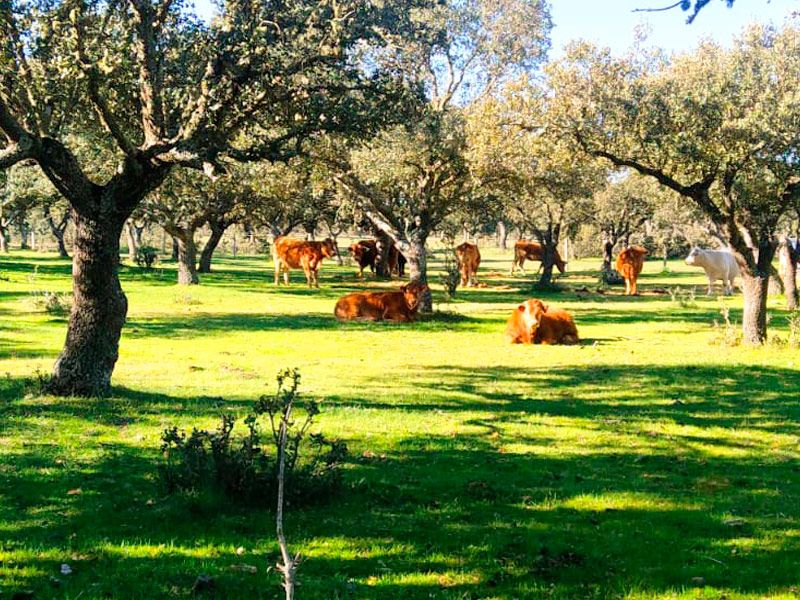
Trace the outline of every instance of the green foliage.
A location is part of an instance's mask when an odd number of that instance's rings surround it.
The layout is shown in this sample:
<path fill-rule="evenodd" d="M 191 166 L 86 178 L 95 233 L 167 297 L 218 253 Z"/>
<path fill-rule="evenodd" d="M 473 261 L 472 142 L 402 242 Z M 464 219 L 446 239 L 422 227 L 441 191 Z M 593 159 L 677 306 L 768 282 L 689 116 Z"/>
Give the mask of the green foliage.
<path fill-rule="evenodd" d="M 233 414 L 221 414 L 219 427 L 212 431 L 194 428 L 189 434 L 173 426 L 163 431 L 161 450 L 164 461 L 159 470 L 160 482 L 166 493 L 214 491 L 234 502 L 252 505 L 267 505 L 273 498 L 277 488 L 276 482 L 280 416 L 289 404 L 306 414 L 300 422 L 290 421 L 287 429 L 286 474 L 287 496 L 293 502 L 307 503 L 329 497 L 340 487 L 342 462 L 347 458 L 347 446 L 342 442 L 328 439 L 322 433 L 310 433 L 309 429 L 319 413 L 319 403 L 311 399 L 298 404 L 300 376 L 297 370 L 284 370 L 279 373 L 277 391 L 274 396 L 262 396 L 254 403 L 251 412 L 242 420 L 247 433 L 239 437 L 233 433 L 237 420 Z M 258 422 L 265 414 L 268 419 L 271 435 L 265 435 Z"/>
<path fill-rule="evenodd" d="M 137 247 L 134 260 L 138 266 L 147 270 L 152 270 L 155 264 L 158 260 L 158 250 L 151 246 L 146 245 Z"/>

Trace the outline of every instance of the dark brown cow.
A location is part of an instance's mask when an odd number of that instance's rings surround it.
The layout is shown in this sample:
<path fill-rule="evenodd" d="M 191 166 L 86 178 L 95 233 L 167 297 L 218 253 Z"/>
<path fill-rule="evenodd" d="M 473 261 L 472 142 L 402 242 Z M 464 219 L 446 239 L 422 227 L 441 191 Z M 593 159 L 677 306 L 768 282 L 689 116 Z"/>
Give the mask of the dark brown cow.
<path fill-rule="evenodd" d="M 285 285 L 289 285 L 289 268 L 302 268 L 306 276 L 309 287 L 315 286 L 319 289 L 318 276 L 318 269 L 323 259 L 334 257 L 336 250 L 333 240 L 329 239 L 322 241 L 306 241 L 285 237 L 278 237 L 273 244 L 273 254 L 275 269 L 275 284 L 279 285 L 280 273 L 283 272 Z"/>
<path fill-rule="evenodd" d="M 377 250 L 377 245 L 375 240 L 362 240 L 352 244 L 349 248 L 350 253 L 356 261 L 359 267 L 359 277 L 363 279 L 363 272 L 365 267 L 369 266 L 372 273 L 374 273 L 378 251 Z"/>
<path fill-rule="evenodd" d="M 616 269 L 624 279 L 626 286 L 625 295 L 638 295 L 637 284 L 638 276 L 641 272 L 643 267 L 644 258 L 647 254 L 647 249 L 637 246 L 631 246 L 621 251 L 616 260 Z"/>
<path fill-rule="evenodd" d="M 562 309 L 550 308 L 537 299 L 530 299 L 519 305 L 513 312 L 507 323 L 506 336 L 511 343 L 535 344 L 539 343 L 547 345 L 556 344 L 579 344 L 579 339 L 577 329 L 571 315 Z"/>
<path fill-rule="evenodd" d="M 544 253 L 542 245 L 535 242 L 521 240 L 515 243 L 514 252 L 514 256 L 511 269 L 513 275 L 518 267 L 525 275 L 524 266 L 525 260 L 538 261 L 542 261 Z M 554 264 L 563 275 L 566 264 L 562 259 L 556 249 L 555 251 Z"/>
<path fill-rule="evenodd" d="M 415 319 L 422 294 L 428 289 L 428 285 L 412 282 L 401 287 L 395 292 L 363 292 L 346 295 L 339 299 L 335 307 L 334 314 L 338 320 L 365 320 L 376 321 L 387 320 L 401 322 L 409 322 Z"/>
<path fill-rule="evenodd" d="M 368 265 L 373 274 L 376 270 L 378 255 L 377 242 L 374 240 L 362 240 L 352 244 L 349 248 L 351 254 L 359 266 L 359 277 L 363 278 L 363 271 Z M 398 277 L 403 277 L 405 273 L 405 269 L 406 259 L 398 250 L 394 243 L 389 246 L 388 266 L 390 275 L 397 273 Z"/>
<path fill-rule="evenodd" d="M 480 252 L 477 245 L 464 242 L 455 248 L 455 253 L 461 277 L 461 286 L 464 287 L 468 286 L 473 287 L 477 284 L 477 272 L 480 264 L 481 258 Z"/>

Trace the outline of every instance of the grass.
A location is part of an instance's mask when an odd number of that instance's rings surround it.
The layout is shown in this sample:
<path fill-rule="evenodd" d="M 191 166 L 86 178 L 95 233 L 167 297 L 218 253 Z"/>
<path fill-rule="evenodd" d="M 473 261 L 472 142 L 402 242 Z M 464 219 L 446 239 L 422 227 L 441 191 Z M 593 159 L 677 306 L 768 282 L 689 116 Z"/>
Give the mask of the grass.
<path fill-rule="evenodd" d="M 488 287 L 463 291 L 437 316 L 412 325 L 336 323 L 331 310 L 337 296 L 362 287 L 352 267 L 323 266 L 322 290 L 307 291 L 296 272 L 292 288 L 274 288 L 268 263 L 261 257 L 223 258 L 197 288 L 177 288 L 173 264 L 149 274 L 127 266 L 121 276 L 131 304 L 110 399 L 61 399 L 35 394 L 34 373 L 49 371 L 64 339 L 66 318 L 47 314 L 30 303 L 31 291 L 70 291 L 69 263 L 47 255 L 15 252 L 0 259 L 0 355 L 0 600 L 29 589 L 40 599 L 132 599 L 185 598 L 201 572 L 215 578 L 215 598 L 249 599 L 282 597 L 272 566 L 278 558 L 271 507 L 248 511 L 202 497 L 160 496 L 155 478 L 160 433 L 166 426 L 212 426 L 221 410 L 243 413 L 252 399 L 274 389 L 274 374 L 284 366 L 300 367 L 304 393 L 324 399 L 320 429 L 347 442 L 351 450 L 344 493 L 308 508 L 288 508 L 289 545 L 303 554 L 298 599 L 753 598 L 796 598 L 800 587 L 800 377 L 800 352 L 775 343 L 760 349 L 714 345 L 712 322 L 720 319 L 718 299 L 703 296 L 703 273 L 675 262 L 662 274 L 660 262 L 646 263 L 641 298 L 624 298 L 618 289 L 596 294 L 596 260 L 574 261 L 559 294 L 536 294 L 573 312 L 584 342 L 580 347 L 511 347 L 502 338 L 509 309 L 530 295 L 531 278 L 509 278 L 507 256 L 487 250 L 481 274 Z M 684 307 L 654 289 L 700 289 L 694 305 Z M 773 334 L 786 338 L 783 298 L 770 298 Z M 734 321 L 741 318 L 741 296 L 729 301 Z M 60 575 L 63 562 L 73 574 Z"/>

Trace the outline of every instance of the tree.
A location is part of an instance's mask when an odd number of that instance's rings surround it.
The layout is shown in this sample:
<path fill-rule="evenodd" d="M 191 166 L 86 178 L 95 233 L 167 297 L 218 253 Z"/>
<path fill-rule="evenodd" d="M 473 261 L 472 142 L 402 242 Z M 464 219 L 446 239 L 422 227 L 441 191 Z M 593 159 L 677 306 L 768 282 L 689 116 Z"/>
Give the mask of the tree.
<path fill-rule="evenodd" d="M 694 0 L 694 4 L 691 0 L 680 0 L 673 4 L 662 7 L 661 8 L 635 9 L 634 12 L 655 12 L 672 10 L 676 8 L 679 8 L 685 12 L 691 11 L 691 13 L 687 19 L 687 23 L 689 24 L 693 23 L 695 19 L 703 8 L 709 4 L 712 0 Z M 727 4 L 728 8 L 732 7 L 736 0 L 722 0 Z"/>
<path fill-rule="evenodd" d="M 767 335 L 767 289 L 776 243 L 776 225 L 800 190 L 800 165 L 796 160 L 800 129 L 800 110 L 793 99 L 800 76 L 800 34 L 791 25 L 779 31 L 757 25 L 747 30 L 729 52 L 707 42 L 689 55 L 675 57 L 670 64 L 657 57 L 613 58 L 610 53 L 582 45 L 573 47 L 565 60 L 550 71 L 555 92 L 572 100 L 563 104 L 560 119 L 563 132 L 579 142 L 586 153 L 605 159 L 617 167 L 628 167 L 652 178 L 693 202 L 721 233 L 741 266 L 746 304 L 742 323 L 745 342 L 752 344 L 764 343 Z"/>
<path fill-rule="evenodd" d="M 543 0 L 463 1 L 448 0 L 414 16 L 427 26 L 421 35 L 397 46 L 397 52 L 376 58 L 379 62 L 386 60 L 426 92 L 428 102 L 405 126 L 387 130 L 382 136 L 353 151 L 348 159 L 335 162 L 333 168 L 338 171 L 337 180 L 356 200 L 359 208 L 378 230 L 390 238 L 407 260 L 411 279 L 427 283 L 427 257 L 425 244 L 429 235 L 471 192 L 470 174 L 463 156 L 464 142 L 462 108 L 490 92 L 511 74 L 534 70 L 544 57 L 549 46 L 550 17 L 547 4 Z M 420 301 L 420 311 L 431 311 L 432 301 L 429 292 Z"/>
<path fill-rule="evenodd" d="M 551 284 L 553 267 L 556 263 L 558 243 L 566 229 L 574 228 L 585 213 L 588 200 L 597 188 L 603 185 L 606 172 L 595 159 L 579 152 L 574 142 L 556 135 L 550 116 L 557 98 L 553 98 L 547 89 L 523 79 L 506 86 L 499 94 L 480 103 L 470 114 L 470 156 L 474 171 L 482 180 L 484 185 L 503 198 L 509 218 L 524 232 L 531 232 L 543 247 L 542 271 L 538 285 L 547 286 Z"/>
<path fill-rule="evenodd" d="M 614 248 L 619 241 L 625 247 L 629 246 L 631 235 L 642 227 L 653 216 L 653 201 L 658 185 L 639 175 L 622 172 L 611 178 L 604 187 L 596 192 L 582 217 L 586 221 L 594 223 L 601 234 L 603 259 L 602 268 L 603 272 L 610 272 L 612 268 Z"/>
<path fill-rule="evenodd" d="M 77 242 L 73 262 L 73 304 L 65 345 L 56 362 L 48 390 L 55 394 L 95 395 L 108 392 L 128 303 L 118 280 L 119 238 L 125 222 L 147 194 L 159 188 L 175 165 L 215 172 L 225 160 L 279 160 L 297 153 L 304 138 L 320 130 L 368 133 L 407 94 L 384 69 L 363 69 L 364 63 L 352 58 L 364 48 L 376 48 L 409 30 L 414 0 L 368 4 L 347 0 L 329 3 L 301 0 L 290 5 L 249 0 L 222 0 L 219 16 L 208 26 L 191 17 L 179 1 L 130 0 L 122 3 L 79 0 L 72 4 L 10 1 L 0 6 L 0 29 L 6 42 L 0 52 L 0 169 L 31 159 L 73 207 Z M 83 134 L 99 137 L 103 168 L 71 140 Z"/>

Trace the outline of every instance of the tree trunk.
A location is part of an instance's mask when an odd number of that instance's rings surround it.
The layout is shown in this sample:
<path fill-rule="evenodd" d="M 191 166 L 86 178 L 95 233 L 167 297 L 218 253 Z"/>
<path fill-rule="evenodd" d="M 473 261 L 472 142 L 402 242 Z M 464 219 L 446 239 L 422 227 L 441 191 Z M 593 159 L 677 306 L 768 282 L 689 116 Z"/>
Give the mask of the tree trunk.
<path fill-rule="evenodd" d="M 131 262 L 135 262 L 136 254 L 138 248 L 137 237 L 135 233 L 136 229 L 135 225 L 130 220 L 126 222 L 125 227 L 128 249 L 128 257 Z"/>
<path fill-rule="evenodd" d="M 30 249 L 28 242 L 28 227 L 25 221 L 24 216 L 19 217 L 17 224 L 20 234 L 20 249 L 25 250 Z"/>
<path fill-rule="evenodd" d="M 119 243 L 123 221 L 115 222 L 112 217 L 90 219 L 75 213 L 75 241 L 73 263 L 73 302 L 65 346 L 56 361 L 51 381 L 48 385 L 48 392 L 58 395 L 97 396 L 109 392 L 111 376 L 117 359 L 120 335 L 127 314 L 127 300 L 121 288 L 118 276 L 119 252 Z"/>
<path fill-rule="evenodd" d="M 602 272 L 610 272 L 612 268 L 613 258 L 613 251 L 614 243 L 610 240 L 607 239 L 603 241 L 602 252 L 603 259 L 602 266 Z"/>
<path fill-rule="evenodd" d="M 211 273 L 211 263 L 213 255 L 221 240 L 226 229 L 224 222 L 209 222 L 211 234 L 202 250 L 198 269 L 199 273 Z"/>
<path fill-rule="evenodd" d="M 8 228 L 0 223 L 0 252 L 4 253 L 8 253 L 9 249 Z"/>
<path fill-rule="evenodd" d="M 744 304 L 743 318 L 742 323 L 743 339 L 745 343 L 753 345 L 763 344 L 767 338 L 767 303 L 769 280 L 769 274 L 754 276 L 742 273 Z"/>
<path fill-rule="evenodd" d="M 389 261 L 392 242 L 391 238 L 387 234 L 376 227 L 374 231 L 374 235 L 376 239 L 376 246 L 377 254 L 375 264 L 376 276 L 382 278 L 391 278 L 391 269 Z"/>
<path fill-rule="evenodd" d="M 66 214 L 58 224 L 56 224 L 48 207 L 45 211 L 46 220 L 51 231 L 57 242 L 58 253 L 61 258 L 70 258 L 65 243 L 65 233 L 69 220 L 69 213 Z"/>
<path fill-rule="evenodd" d="M 407 250 L 404 254 L 407 260 L 407 263 L 410 281 L 417 281 L 423 284 L 428 284 L 427 273 L 427 256 L 425 244 L 427 239 L 427 233 L 419 228 L 411 232 Z M 432 312 L 432 296 L 429 289 L 420 297 L 419 312 Z"/>
<path fill-rule="evenodd" d="M 798 294 L 796 278 L 797 276 L 797 261 L 798 255 L 794 250 L 790 241 L 785 239 L 782 242 L 779 250 L 782 269 L 781 276 L 783 278 L 784 288 L 788 310 L 795 310 L 798 306 Z"/>
<path fill-rule="evenodd" d="M 172 249 L 171 258 L 174 262 L 179 260 L 179 242 L 175 236 L 171 236 L 172 242 Z"/>
<path fill-rule="evenodd" d="M 194 239 L 194 230 L 185 230 L 175 237 L 178 247 L 178 284 L 183 285 L 195 285 L 199 283 L 199 279 L 196 267 L 197 257 L 196 245 Z"/>
<path fill-rule="evenodd" d="M 539 287 L 547 287 L 552 285 L 552 278 L 553 268 L 555 264 L 555 259 L 557 252 L 557 242 L 553 242 L 552 240 L 541 240 L 542 246 L 542 258 L 541 262 L 542 270 L 538 284 Z"/>
<path fill-rule="evenodd" d="M 497 226 L 497 236 L 499 248 L 503 250 L 507 250 L 508 228 L 504 221 L 498 221 Z"/>

